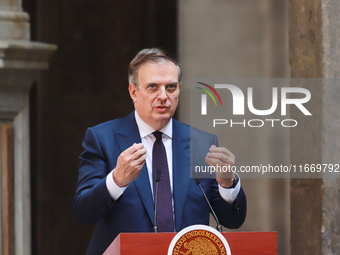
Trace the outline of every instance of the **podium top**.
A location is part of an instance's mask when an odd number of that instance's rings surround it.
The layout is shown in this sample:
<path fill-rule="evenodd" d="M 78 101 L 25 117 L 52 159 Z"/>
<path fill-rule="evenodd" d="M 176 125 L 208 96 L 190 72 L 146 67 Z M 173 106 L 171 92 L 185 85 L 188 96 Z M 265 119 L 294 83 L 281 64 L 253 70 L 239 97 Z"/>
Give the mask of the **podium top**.
<path fill-rule="evenodd" d="M 136 255 L 145 254 L 152 255 L 167 254 L 168 248 L 176 233 L 120 233 L 105 252 L 104 255 Z M 232 255 L 261 255 L 265 254 L 270 255 L 277 255 L 277 232 L 222 232 L 221 234 L 225 237 L 230 247 Z"/>

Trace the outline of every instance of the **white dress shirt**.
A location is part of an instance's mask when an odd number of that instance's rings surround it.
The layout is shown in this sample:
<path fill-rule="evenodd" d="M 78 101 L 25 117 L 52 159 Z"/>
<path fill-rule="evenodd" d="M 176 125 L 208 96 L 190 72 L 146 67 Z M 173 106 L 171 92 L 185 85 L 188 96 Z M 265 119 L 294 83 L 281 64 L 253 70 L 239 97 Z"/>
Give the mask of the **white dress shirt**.
<path fill-rule="evenodd" d="M 150 186 L 153 193 L 152 172 L 152 150 L 154 142 L 156 139 L 152 133 L 157 130 L 155 130 L 141 119 L 136 110 L 135 112 L 135 117 L 139 131 L 142 142 L 147 152 L 146 163 L 147 168 L 149 177 Z M 172 118 L 167 125 L 159 131 L 163 133 L 162 140 L 166 150 L 168 165 L 170 181 L 171 191 L 173 190 L 173 184 L 172 155 Z M 106 185 L 109 192 L 112 198 L 116 200 L 121 196 L 127 187 L 120 187 L 114 182 L 112 173 L 114 169 L 106 176 Z M 236 199 L 241 187 L 241 181 L 240 178 L 235 188 L 224 188 L 219 185 L 219 191 L 221 196 L 226 202 L 231 203 Z"/>

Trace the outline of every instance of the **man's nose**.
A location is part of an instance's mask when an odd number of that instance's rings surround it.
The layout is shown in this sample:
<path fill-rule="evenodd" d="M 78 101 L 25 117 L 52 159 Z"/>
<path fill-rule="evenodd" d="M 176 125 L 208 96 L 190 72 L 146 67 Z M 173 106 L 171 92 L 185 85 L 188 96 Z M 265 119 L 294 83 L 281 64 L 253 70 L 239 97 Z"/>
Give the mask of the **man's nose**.
<path fill-rule="evenodd" d="M 168 97 L 166 89 L 163 87 L 161 88 L 160 89 L 158 95 L 159 98 L 162 99 L 167 99 Z"/>

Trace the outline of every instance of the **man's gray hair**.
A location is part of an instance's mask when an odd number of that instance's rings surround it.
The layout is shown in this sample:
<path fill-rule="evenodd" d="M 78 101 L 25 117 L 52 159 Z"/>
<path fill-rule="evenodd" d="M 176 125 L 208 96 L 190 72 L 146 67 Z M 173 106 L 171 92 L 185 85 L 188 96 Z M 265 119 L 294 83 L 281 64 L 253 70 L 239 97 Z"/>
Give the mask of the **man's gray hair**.
<path fill-rule="evenodd" d="M 138 72 L 141 65 L 146 62 L 157 63 L 165 60 L 173 62 L 177 67 L 178 69 L 178 83 L 181 84 L 182 72 L 180 67 L 176 60 L 164 50 L 159 48 L 146 48 L 137 53 L 137 54 L 132 60 L 130 63 L 128 70 L 128 78 L 129 84 L 134 84 L 137 88 L 138 86 Z"/>

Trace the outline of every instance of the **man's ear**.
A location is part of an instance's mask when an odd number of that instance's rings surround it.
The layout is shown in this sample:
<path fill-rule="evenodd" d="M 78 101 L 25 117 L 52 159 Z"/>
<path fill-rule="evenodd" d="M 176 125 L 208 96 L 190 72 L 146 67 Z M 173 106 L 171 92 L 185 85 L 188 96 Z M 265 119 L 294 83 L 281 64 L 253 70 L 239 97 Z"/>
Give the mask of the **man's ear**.
<path fill-rule="evenodd" d="M 130 83 L 129 86 L 129 90 L 130 96 L 133 102 L 135 102 L 136 98 L 137 98 L 136 93 L 137 90 L 136 85 L 135 85 L 132 83 Z"/>

